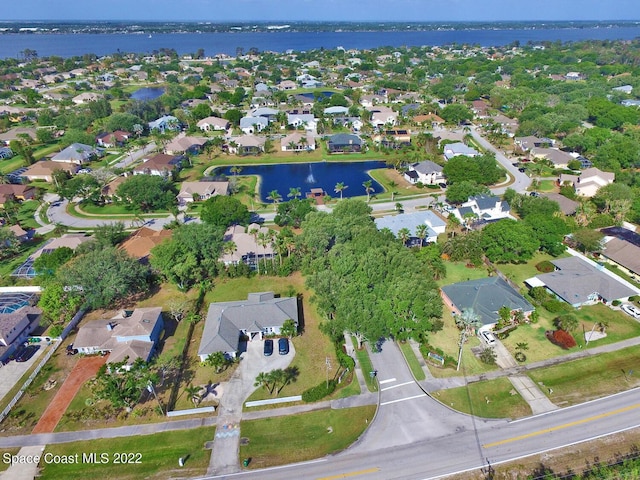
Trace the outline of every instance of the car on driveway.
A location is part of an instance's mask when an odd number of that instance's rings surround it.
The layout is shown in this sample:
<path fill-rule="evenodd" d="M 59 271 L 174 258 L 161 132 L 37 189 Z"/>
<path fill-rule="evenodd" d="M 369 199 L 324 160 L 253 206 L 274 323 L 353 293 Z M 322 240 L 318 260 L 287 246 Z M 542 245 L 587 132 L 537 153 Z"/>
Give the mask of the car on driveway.
<path fill-rule="evenodd" d="M 264 342 L 264 356 L 271 356 L 273 353 L 273 340 L 269 339 L 265 339 Z"/>
<path fill-rule="evenodd" d="M 15 362 L 25 362 L 29 360 L 35 353 L 40 347 L 39 345 L 30 345 L 20 349 L 15 356 Z"/>
<path fill-rule="evenodd" d="M 628 314 L 636 319 L 640 319 L 640 308 L 630 304 L 625 304 L 621 306 L 621 310 Z"/>
<path fill-rule="evenodd" d="M 279 354 L 282 355 L 287 355 L 289 352 L 289 343 L 287 338 L 281 338 L 278 340 L 278 344 Z"/>
<path fill-rule="evenodd" d="M 490 345 L 495 343 L 496 339 L 493 333 L 485 330 L 481 332 L 481 336 L 483 337 L 486 342 L 486 343 Z"/>

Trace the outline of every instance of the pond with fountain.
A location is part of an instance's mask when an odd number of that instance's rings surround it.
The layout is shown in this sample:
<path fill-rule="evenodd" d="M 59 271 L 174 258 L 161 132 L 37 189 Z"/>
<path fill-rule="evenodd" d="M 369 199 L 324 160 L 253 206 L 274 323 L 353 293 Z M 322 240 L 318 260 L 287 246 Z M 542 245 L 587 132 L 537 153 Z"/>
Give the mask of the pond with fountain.
<path fill-rule="evenodd" d="M 381 193 L 384 188 L 367 173 L 371 170 L 385 168 L 387 164 L 383 161 L 346 162 L 324 162 L 262 165 L 243 166 L 240 175 L 254 175 L 260 178 L 260 189 L 259 193 L 262 201 L 268 201 L 267 196 L 275 189 L 285 201 L 290 188 L 299 188 L 303 197 L 313 189 L 320 189 L 332 197 L 338 197 L 341 195 L 335 192 L 335 185 L 342 182 L 346 187 L 343 192 L 344 198 L 366 195 L 363 183 L 369 180 L 373 181 L 371 194 Z M 225 167 L 216 172 L 232 177 L 231 167 Z"/>

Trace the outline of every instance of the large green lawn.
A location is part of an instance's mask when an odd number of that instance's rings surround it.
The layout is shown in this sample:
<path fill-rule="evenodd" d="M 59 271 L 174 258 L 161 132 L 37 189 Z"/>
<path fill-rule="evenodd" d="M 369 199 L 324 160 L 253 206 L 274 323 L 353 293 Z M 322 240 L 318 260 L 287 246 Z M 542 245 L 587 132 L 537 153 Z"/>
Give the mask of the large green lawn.
<path fill-rule="evenodd" d="M 579 403 L 636 387 L 640 385 L 640 373 L 637 368 L 640 363 L 640 350 L 636 347 L 631 347 L 626 349 L 564 363 L 554 366 L 529 372 L 529 376 L 537 383 L 544 385 L 543 392 L 548 393 L 548 387 L 554 392 L 549 394 L 550 399 L 558 405 L 570 405 Z"/>
<path fill-rule="evenodd" d="M 78 458 L 78 464 L 48 463 L 41 461 L 40 465 L 42 469 L 40 479 L 76 479 L 97 476 L 105 480 L 112 479 L 122 480 L 148 478 L 192 477 L 205 474 L 210 459 L 211 451 L 203 449 L 205 442 L 213 440 L 216 430 L 212 427 L 158 433 L 151 435 L 106 439 L 51 445 L 46 447 L 43 458 L 58 455 L 73 459 Z M 83 456 L 91 453 L 104 454 L 105 463 L 93 463 L 83 462 Z M 179 458 L 187 458 L 184 467 L 180 467 L 178 463 Z M 122 458 L 129 461 L 117 463 Z"/>
<path fill-rule="evenodd" d="M 438 400 L 456 410 L 485 418 L 509 418 L 513 419 L 531 415 L 531 410 L 529 406 L 516 391 L 508 379 L 504 378 L 499 378 L 493 380 L 471 383 L 464 387 L 437 391 L 432 395 Z"/>
<path fill-rule="evenodd" d="M 587 306 L 570 312 L 579 319 L 579 328 L 572 334 L 579 345 L 572 350 L 583 348 L 590 348 L 615 342 L 640 335 L 640 324 L 620 311 L 614 310 L 602 304 Z M 517 343 L 527 343 L 529 348 L 524 352 L 527 358 L 527 363 L 543 360 L 564 355 L 567 351 L 551 343 L 545 336 L 545 331 L 554 329 L 553 320 L 558 314 L 550 314 L 544 308 L 540 308 L 541 315 L 539 323 L 522 325 L 510 333 L 502 342 L 512 354 L 515 354 Z M 607 337 L 586 344 L 583 333 L 591 331 L 595 323 L 604 320 L 608 321 L 609 325 L 606 329 Z"/>
<path fill-rule="evenodd" d="M 277 417 L 241 422 L 242 436 L 248 438 L 248 444 L 240 447 L 240 459 L 250 459 L 249 468 L 262 468 L 314 459 L 343 450 L 356 441 L 372 420 L 375 413 L 375 405 L 341 410 L 324 410 L 292 416 Z"/>

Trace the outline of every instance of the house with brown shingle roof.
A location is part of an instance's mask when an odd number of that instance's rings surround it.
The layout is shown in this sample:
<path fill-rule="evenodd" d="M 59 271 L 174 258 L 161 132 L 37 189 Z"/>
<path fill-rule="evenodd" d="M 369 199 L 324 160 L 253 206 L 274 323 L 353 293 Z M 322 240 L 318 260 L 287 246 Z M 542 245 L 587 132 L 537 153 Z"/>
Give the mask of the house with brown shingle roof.
<path fill-rule="evenodd" d="M 142 262 L 146 262 L 150 256 L 153 248 L 166 240 L 171 238 L 172 234 L 172 230 L 166 229 L 158 230 L 154 230 L 147 227 L 142 227 L 136 231 L 118 247 L 130 256 Z"/>
<path fill-rule="evenodd" d="M 172 171 L 181 169 L 181 164 L 183 157 L 174 155 L 159 153 L 148 159 L 144 160 L 142 164 L 137 165 L 133 170 L 133 175 L 139 175 L 143 174 L 147 175 L 168 176 Z"/>
<path fill-rule="evenodd" d="M 78 165 L 67 163 L 40 160 L 29 167 L 21 176 L 26 178 L 30 181 L 39 180 L 43 180 L 47 182 L 53 182 L 53 173 L 57 170 L 61 170 L 65 171 L 71 175 L 77 174 Z"/>

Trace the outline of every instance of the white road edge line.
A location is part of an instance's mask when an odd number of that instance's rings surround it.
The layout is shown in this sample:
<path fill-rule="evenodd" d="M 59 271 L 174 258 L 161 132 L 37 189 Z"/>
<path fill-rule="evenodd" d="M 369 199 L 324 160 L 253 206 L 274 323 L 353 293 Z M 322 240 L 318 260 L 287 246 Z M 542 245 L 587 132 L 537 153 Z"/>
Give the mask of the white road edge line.
<path fill-rule="evenodd" d="M 381 391 L 386 391 L 392 389 L 410 384 L 414 384 L 416 382 L 410 381 L 404 383 L 391 386 L 381 389 Z"/>
<path fill-rule="evenodd" d="M 380 381 L 379 380 L 379 384 L 384 384 L 394 382 L 396 381 L 396 378 L 390 378 L 392 379 L 388 379 Z"/>
<path fill-rule="evenodd" d="M 379 404 L 382 406 L 391 404 L 404 401 L 413 399 L 417 398 L 426 397 L 426 394 L 422 394 L 420 395 L 416 395 L 411 397 L 407 397 L 400 399 L 390 401 L 381 403 Z"/>
<path fill-rule="evenodd" d="M 559 446 L 540 450 L 515 457 L 497 461 L 491 463 L 492 466 L 518 461 L 522 459 L 552 451 L 566 448 L 577 445 L 620 433 L 640 427 L 640 424 L 632 426 L 612 432 L 601 434 L 590 438 L 573 442 Z M 431 477 L 427 477 L 421 480 L 436 480 L 450 477 L 474 470 L 486 467 L 486 464 L 482 464 L 475 467 L 471 467 L 466 469 L 441 475 Z"/>
<path fill-rule="evenodd" d="M 266 468 L 258 470 L 250 471 L 245 471 L 226 474 L 219 474 L 207 475 L 195 478 L 192 480 L 201 480 L 222 479 L 235 476 L 241 476 L 255 474 L 256 472 L 260 472 L 284 469 L 317 463 L 326 462 L 328 459 L 318 459 L 305 462 L 301 462 L 290 464 Z"/>

